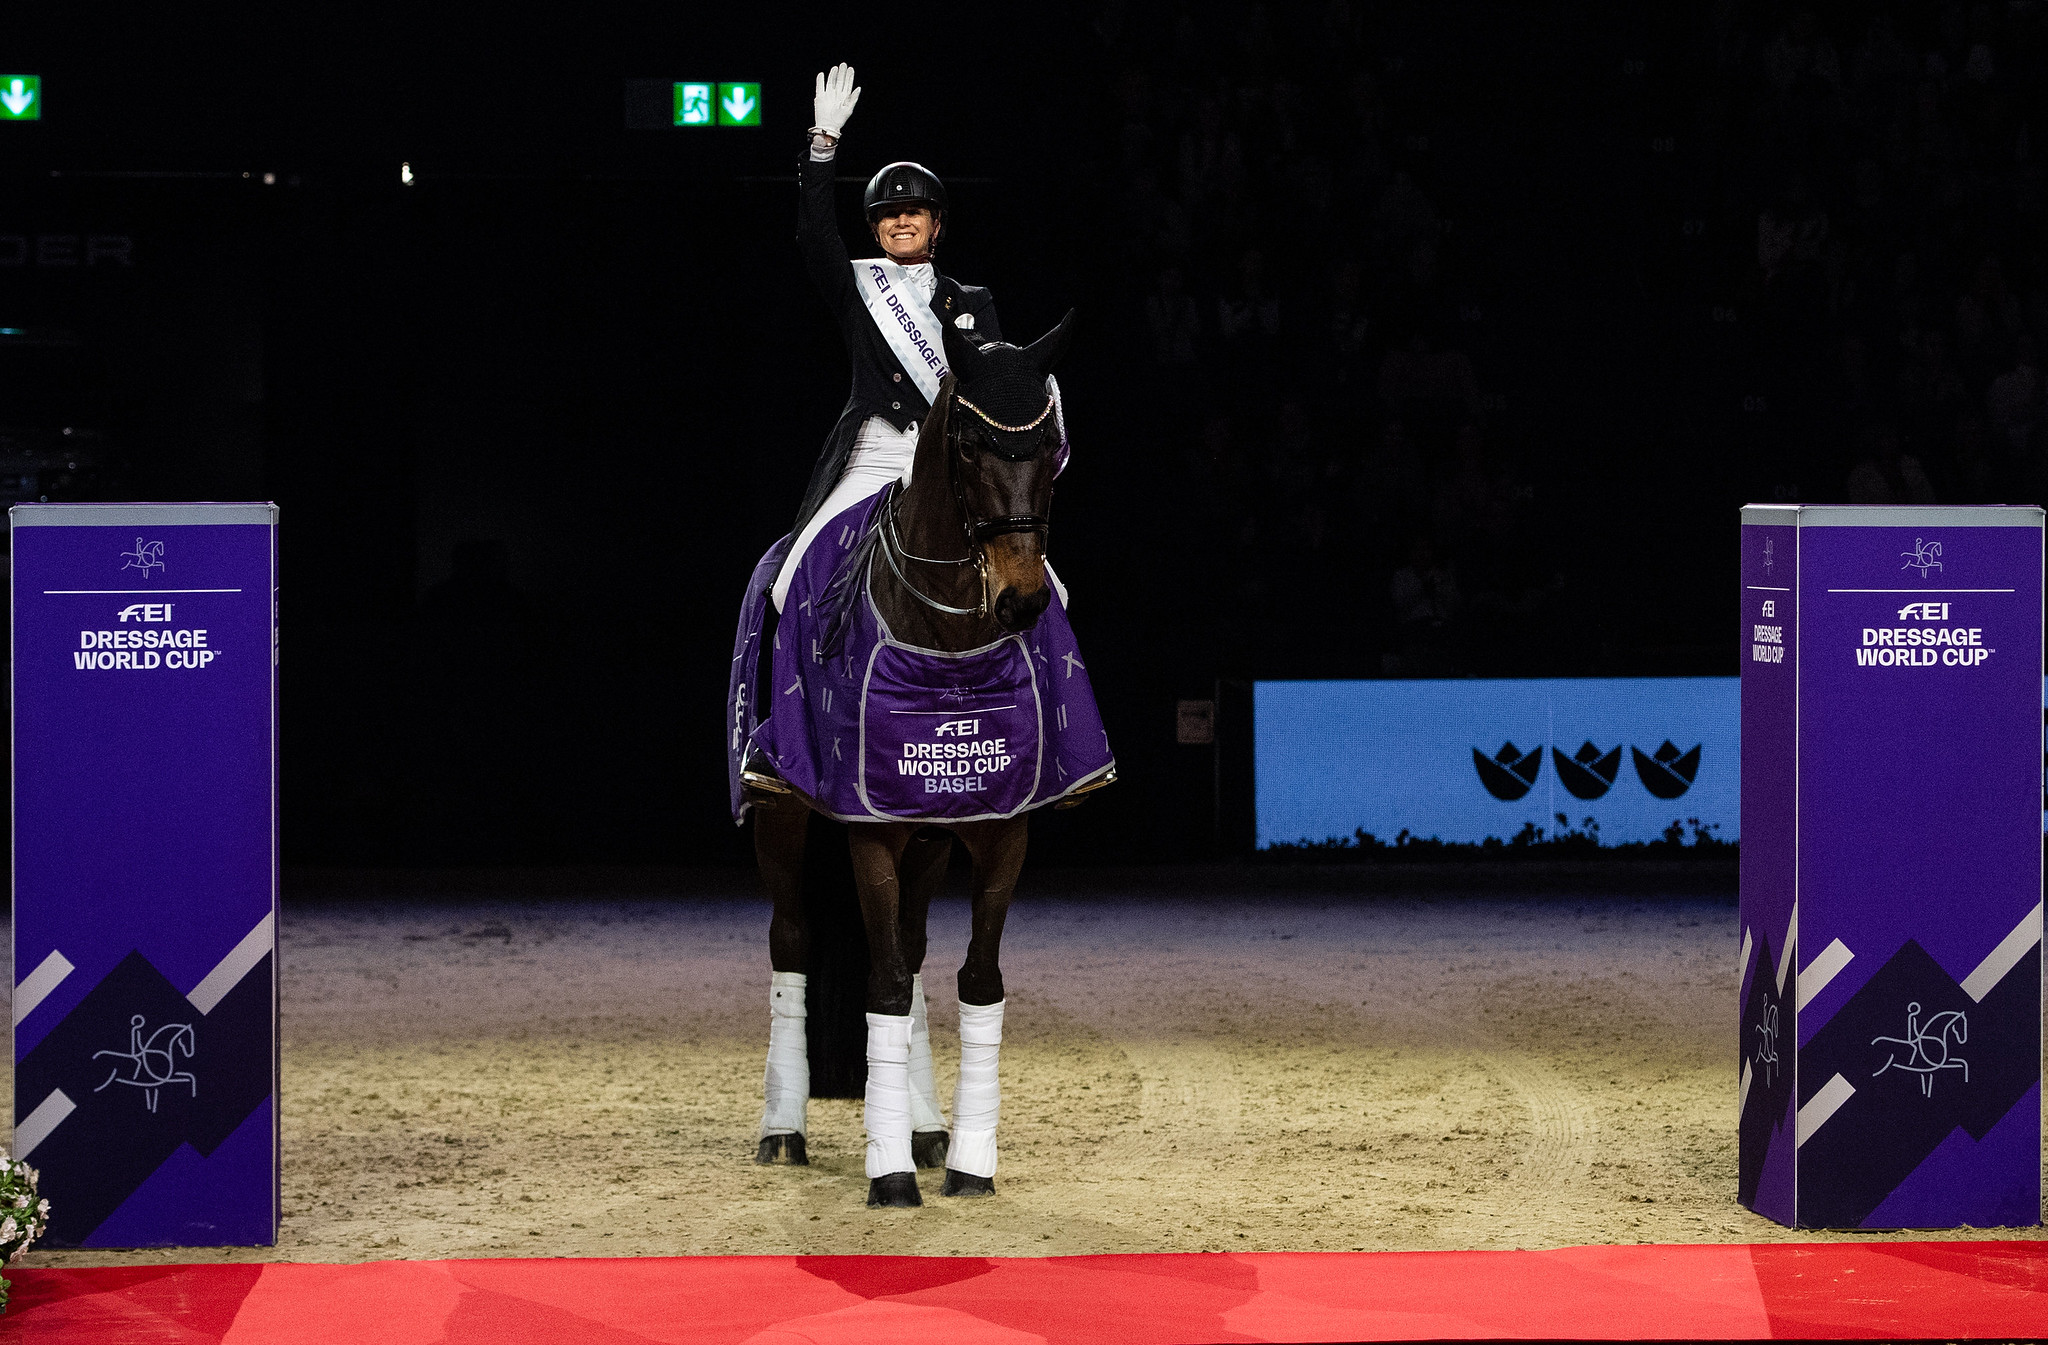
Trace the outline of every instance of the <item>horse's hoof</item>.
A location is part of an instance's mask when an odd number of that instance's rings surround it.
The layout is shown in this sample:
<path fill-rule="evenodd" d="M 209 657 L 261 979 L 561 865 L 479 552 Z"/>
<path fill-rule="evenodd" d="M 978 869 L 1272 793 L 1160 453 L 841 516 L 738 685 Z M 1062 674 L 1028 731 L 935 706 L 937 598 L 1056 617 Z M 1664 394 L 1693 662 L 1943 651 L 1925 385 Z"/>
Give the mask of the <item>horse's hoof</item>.
<path fill-rule="evenodd" d="M 805 1136 L 798 1133 L 769 1135 L 760 1140 L 754 1162 L 761 1165 L 771 1165 L 781 1162 L 791 1165 L 808 1166 L 808 1161 Z"/>
<path fill-rule="evenodd" d="M 950 1197 L 984 1197 L 993 1195 L 995 1191 L 992 1177 L 977 1176 L 947 1168 L 941 1194 Z"/>
<path fill-rule="evenodd" d="M 898 1172 L 871 1179 L 867 1203 L 868 1207 L 908 1208 L 921 1207 L 922 1201 L 914 1172 Z"/>
<path fill-rule="evenodd" d="M 912 1153 L 916 1167 L 921 1169 L 943 1168 L 949 1149 L 949 1134 L 945 1131 L 915 1131 L 912 1136 Z"/>

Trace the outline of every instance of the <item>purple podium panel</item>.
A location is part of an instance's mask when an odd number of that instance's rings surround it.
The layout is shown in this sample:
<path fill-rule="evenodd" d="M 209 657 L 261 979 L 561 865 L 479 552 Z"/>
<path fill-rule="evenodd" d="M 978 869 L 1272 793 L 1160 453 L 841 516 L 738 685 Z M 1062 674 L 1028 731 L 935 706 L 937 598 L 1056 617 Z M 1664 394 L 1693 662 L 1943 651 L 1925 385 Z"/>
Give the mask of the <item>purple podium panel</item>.
<path fill-rule="evenodd" d="M 276 913 L 275 506 L 263 504 L 19 505 L 12 509 L 13 942 L 14 1154 L 38 1167 L 52 1207 L 48 1241 L 59 1246 L 274 1245 L 278 1223 Z"/>
<path fill-rule="evenodd" d="M 1742 512 L 1742 802 L 1738 1196 L 1744 1205 L 1789 1226 L 1816 1228 L 2010 1227 L 2041 1223 L 2043 512 L 2035 507 L 1747 506 Z"/>

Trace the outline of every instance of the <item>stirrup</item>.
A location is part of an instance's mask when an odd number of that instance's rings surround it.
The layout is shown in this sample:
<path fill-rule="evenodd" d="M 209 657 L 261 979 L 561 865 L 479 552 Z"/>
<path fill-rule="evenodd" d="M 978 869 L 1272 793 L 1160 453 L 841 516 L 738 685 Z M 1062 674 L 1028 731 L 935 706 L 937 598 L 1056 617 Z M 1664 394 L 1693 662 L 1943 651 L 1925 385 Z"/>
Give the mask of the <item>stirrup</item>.
<path fill-rule="evenodd" d="M 1117 782 L 1117 772 L 1113 766 L 1099 778 L 1078 788 L 1061 799 L 1053 805 L 1055 811 L 1069 809 L 1077 806 L 1084 801 L 1089 794 Z"/>
<path fill-rule="evenodd" d="M 784 796 L 792 793 L 791 788 L 762 754 L 749 745 L 741 766 L 740 777 L 743 788 L 761 794 L 772 796 Z"/>

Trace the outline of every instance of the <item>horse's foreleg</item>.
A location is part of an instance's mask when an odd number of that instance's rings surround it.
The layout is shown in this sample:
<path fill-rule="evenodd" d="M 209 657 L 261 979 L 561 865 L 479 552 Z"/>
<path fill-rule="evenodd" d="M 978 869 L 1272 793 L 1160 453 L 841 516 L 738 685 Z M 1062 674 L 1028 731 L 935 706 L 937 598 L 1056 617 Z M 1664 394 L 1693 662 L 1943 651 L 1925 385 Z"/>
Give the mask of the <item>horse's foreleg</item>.
<path fill-rule="evenodd" d="M 998 1072 L 1005 1000 L 1000 964 L 1000 942 L 1007 913 L 1023 863 L 1028 833 L 1028 819 L 1022 817 L 961 828 L 961 835 L 974 861 L 971 934 L 967 957 L 959 973 L 961 1061 L 954 1107 L 954 1120 L 943 1195 L 974 1196 L 991 1195 L 997 1160 L 996 1135 L 1000 1102 Z"/>
<path fill-rule="evenodd" d="M 764 1075 L 764 1107 L 759 1130 L 756 1162 L 807 1165 L 806 1128 L 810 1085 L 807 1049 L 806 966 L 808 939 L 802 909 L 802 868 L 809 808 L 794 798 L 782 797 L 755 803 L 753 810 L 757 864 L 773 907 L 770 930 L 771 983 L 769 1048 Z"/>
<path fill-rule="evenodd" d="M 898 824 L 857 824 L 849 828 L 849 845 L 869 948 L 870 972 L 867 999 L 867 1078 L 864 1115 L 869 1206 L 920 1206 L 912 1154 L 909 1069 L 913 975 L 904 958 L 900 864 L 913 828 Z"/>
<path fill-rule="evenodd" d="M 919 1169 L 944 1166 L 948 1145 L 944 1119 L 937 1104 L 927 1012 L 921 968 L 925 959 L 929 905 L 943 885 L 954 838 L 948 833 L 927 828 L 915 834 L 905 849 L 900 866 L 902 899 L 899 914 L 900 935 L 906 963 L 912 971 L 911 1031 L 909 1069 L 913 1161 Z"/>

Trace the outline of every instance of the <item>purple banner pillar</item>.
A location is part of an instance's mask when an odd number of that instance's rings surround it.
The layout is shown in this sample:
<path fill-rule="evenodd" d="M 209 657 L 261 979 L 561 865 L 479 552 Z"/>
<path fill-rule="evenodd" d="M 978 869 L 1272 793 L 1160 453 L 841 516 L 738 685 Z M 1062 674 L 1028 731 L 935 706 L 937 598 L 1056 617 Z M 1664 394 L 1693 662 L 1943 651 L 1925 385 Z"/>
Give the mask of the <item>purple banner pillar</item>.
<path fill-rule="evenodd" d="M 14 925 L 14 1154 L 39 1168 L 51 1206 L 50 1243 L 71 1246 L 271 1245 L 278 1226 L 276 918 L 275 506 L 264 504 L 153 505 L 17 505 L 11 512 Z"/>
<path fill-rule="evenodd" d="M 1742 758 L 1739 1199 L 1755 1211 L 1795 1227 L 1995 1227 L 2039 1224 L 2043 766 L 2043 511 L 2029 507 L 1748 506 L 1742 511 Z"/>

